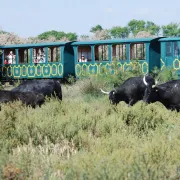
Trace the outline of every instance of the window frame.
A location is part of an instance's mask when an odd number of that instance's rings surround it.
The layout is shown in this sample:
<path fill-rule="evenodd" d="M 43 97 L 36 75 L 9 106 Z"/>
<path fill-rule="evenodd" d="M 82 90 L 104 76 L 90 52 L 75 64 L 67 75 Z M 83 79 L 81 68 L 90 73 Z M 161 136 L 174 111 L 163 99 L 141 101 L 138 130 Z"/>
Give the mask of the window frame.
<path fill-rule="evenodd" d="M 128 48 L 127 43 L 115 43 L 117 44 L 112 44 L 112 50 L 111 48 L 112 54 L 112 60 L 114 60 L 114 55 L 115 57 L 115 59 L 119 61 L 126 61 L 127 59 L 127 46 Z M 119 46 L 118 50 L 119 50 L 117 54 L 117 48 L 116 50 L 117 47 L 115 46 Z M 115 49 L 115 53 L 114 51 Z"/>
<path fill-rule="evenodd" d="M 130 60 L 146 60 L 146 55 L 147 57 L 146 52 L 146 48 L 147 44 L 144 42 L 133 42 L 135 43 L 130 43 Z M 138 51 L 139 49 L 142 51 L 140 53 L 141 57 L 138 57 L 139 53 Z M 143 45 L 142 48 L 139 48 L 138 49 L 138 45 Z M 133 51 L 135 50 L 135 54 Z M 135 48 L 134 47 L 135 44 Z"/>

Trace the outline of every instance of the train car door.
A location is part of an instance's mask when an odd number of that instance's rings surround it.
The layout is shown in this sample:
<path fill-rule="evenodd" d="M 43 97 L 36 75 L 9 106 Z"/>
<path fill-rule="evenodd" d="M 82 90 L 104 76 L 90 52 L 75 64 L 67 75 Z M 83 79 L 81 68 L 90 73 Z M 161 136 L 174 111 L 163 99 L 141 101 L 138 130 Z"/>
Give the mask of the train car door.
<path fill-rule="evenodd" d="M 171 42 L 165 42 L 165 53 L 164 51 L 165 55 L 164 53 L 165 57 L 164 59 L 165 61 L 165 66 L 168 67 L 172 66 L 173 64 L 173 59 L 174 61 L 173 54 L 173 43 Z"/>

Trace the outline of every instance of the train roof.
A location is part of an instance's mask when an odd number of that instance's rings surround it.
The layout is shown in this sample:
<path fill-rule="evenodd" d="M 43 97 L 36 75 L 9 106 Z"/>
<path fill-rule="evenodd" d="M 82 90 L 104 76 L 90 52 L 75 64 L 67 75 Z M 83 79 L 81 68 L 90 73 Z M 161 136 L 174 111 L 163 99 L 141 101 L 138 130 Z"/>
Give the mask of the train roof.
<path fill-rule="evenodd" d="M 166 37 L 168 38 L 163 38 L 158 41 L 164 42 L 162 41 L 180 41 L 180 37 Z"/>
<path fill-rule="evenodd" d="M 86 45 L 93 44 L 91 45 L 96 44 L 107 44 L 122 43 L 128 43 L 143 42 L 149 42 L 153 40 L 158 40 L 160 37 L 156 38 L 138 38 L 128 39 L 130 38 L 124 39 L 118 39 L 102 40 L 87 41 L 83 41 L 73 42 L 72 45 Z"/>
<path fill-rule="evenodd" d="M 57 46 L 61 46 L 65 45 L 69 43 L 72 43 L 70 42 L 48 42 L 44 43 L 40 43 L 28 44 L 14 44 L 8 45 L 0 46 L 0 48 L 6 49 L 7 47 L 7 49 L 10 48 L 24 48 L 39 47 L 46 47 Z"/>

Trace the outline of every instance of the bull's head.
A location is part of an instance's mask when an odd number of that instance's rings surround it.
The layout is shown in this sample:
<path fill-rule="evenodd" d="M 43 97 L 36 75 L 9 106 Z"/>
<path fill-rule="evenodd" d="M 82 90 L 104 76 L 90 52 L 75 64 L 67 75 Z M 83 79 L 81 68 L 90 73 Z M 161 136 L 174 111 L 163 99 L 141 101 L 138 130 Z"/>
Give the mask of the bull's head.
<path fill-rule="evenodd" d="M 36 105 L 40 106 L 41 108 L 41 105 L 45 102 L 45 98 L 43 94 L 41 93 L 42 94 L 37 94 L 36 97 Z"/>
<path fill-rule="evenodd" d="M 151 85 L 152 88 L 156 85 L 157 81 L 158 80 L 155 81 L 153 77 L 145 75 L 143 78 L 143 82 L 146 86 L 150 87 Z"/>
<path fill-rule="evenodd" d="M 103 91 L 105 90 L 100 89 L 102 93 L 109 95 L 109 99 L 111 104 L 115 104 L 119 103 L 120 99 L 119 101 L 118 98 L 116 96 L 117 93 L 116 90 L 113 90 L 109 92 Z"/>

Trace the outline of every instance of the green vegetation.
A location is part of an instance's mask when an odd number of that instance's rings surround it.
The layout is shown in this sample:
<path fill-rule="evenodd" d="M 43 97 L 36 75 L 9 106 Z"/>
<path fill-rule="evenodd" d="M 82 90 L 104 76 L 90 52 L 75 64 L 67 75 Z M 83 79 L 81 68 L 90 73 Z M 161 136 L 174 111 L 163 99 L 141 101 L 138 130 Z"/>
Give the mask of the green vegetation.
<path fill-rule="evenodd" d="M 8 32 L 4 30 L 0 30 L 0 44 L 2 45 L 13 44 L 21 44 L 34 43 L 45 42 L 66 41 L 74 41 L 78 40 L 82 41 L 91 40 L 99 40 L 117 38 L 136 38 L 165 36 L 170 37 L 176 37 L 180 35 L 180 27 L 178 23 L 174 22 L 167 24 L 161 26 L 151 21 L 146 21 L 133 19 L 128 22 L 127 21 L 127 25 L 123 26 L 120 24 L 118 24 L 108 29 L 104 29 L 100 24 L 98 24 L 90 28 L 89 32 L 91 32 L 91 35 L 87 34 L 81 34 L 78 36 L 76 32 L 68 32 L 52 30 L 47 31 L 42 33 L 35 37 L 23 38 L 22 38 L 18 36 L 13 33 Z"/>
<path fill-rule="evenodd" d="M 69 33 L 61 32 L 60 30 L 60 32 L 53 30 L 52 31 L 48 31 L 43 33 L 39 35 L 38 36 L 39 39 L 42 40 L 48 40 L 48 38 L 52 37 L 52 36 L 56 38 L 56 40 L 60 40 L 64 38 L 66 38 L 71 41 L 77 40 L 77 34 L 75 33 Z"/>
<path fill-rule="evenodd" d="M 132 107 L 128 107 L 123 101 L 116 106 L 112 106 L 109 102 L 108 97 L 101 93 L 99 89 L 111 90 L 114 83 L 120 84 L 129 77 L 133 76 L 133 72 L 126 72 L 115 76 L 108 74 L 101 76 L 94 76 L 74 82 L 72 77 L 68 78 L 72 85 L 63 84 L 63 100 L 60 104 L 55 98 L 47 99 L 45 104 L 40 108 L 33 109 L 29 107 L 25 107 L 19 102 L 4 104 L 1 105 L 0 118 L 0 179 L 102 179 L 180 179 L 180 157 L 179 153 L 180 147 L 180 136 L 179 125 L 180 113 L 169 111 L 162 104 L 158 103 L 147 105 L 143 102 L 139 102 Z M 167 73 L 161 74 L 161 80 L 166 79 Z M 172 79 L 176 78 L 172 75 Z"/>

